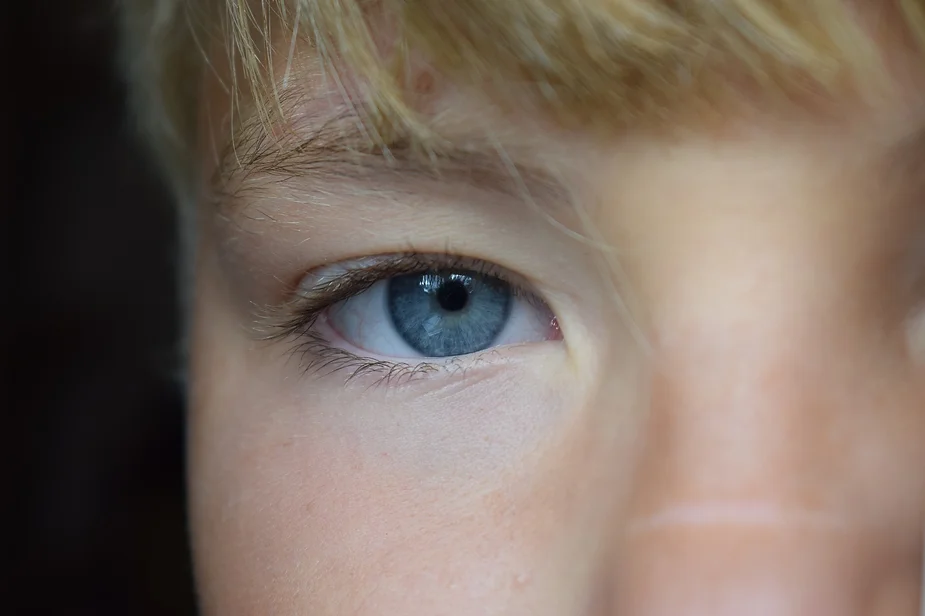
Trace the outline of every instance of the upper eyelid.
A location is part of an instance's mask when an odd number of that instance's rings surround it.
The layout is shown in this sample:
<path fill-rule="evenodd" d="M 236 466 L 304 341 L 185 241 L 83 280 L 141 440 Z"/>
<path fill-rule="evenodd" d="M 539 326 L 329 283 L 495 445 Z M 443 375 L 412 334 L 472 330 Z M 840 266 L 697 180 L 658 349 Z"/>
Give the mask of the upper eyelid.
<path fill-rule="evenodd" d="M 474 368 L 493 364 L 499 359 L 504 360 L 497 348 L 490 348 L 474 353 L 463 358 L 459 356 L 441 358 L 438 362 L 432 358 L 424 358 L 419 361 L 408 359 L 382 359 L 361 355 L 351 351 L 335 347 L 321 341 L 314 334 L 308 333 L 304 342 L 298 342 L 286 352 L 312 358 L 302 366 L 304 372 L 317 372 L 328 376 L 340 372 L 346 372 L 345 385 L 362 378 L 376 376 L 372 386 L 406 384 L 421 377 L 425 377 L 435 374 L 464 374 Z"/>
<path fill-rule="evenodd" d="M 401 252 L 346 259 L 310 270 L 282 304 L 263 308 L 255 314 L 253 328 L 259 339 L 270 341 L 288 338 L 311 329 L 315 321 L 327 308 L 365 291 L 377 283 L 398 275 L 415 273 L 428 268 L 451 269 L 463 269 L 498 278 L 510 285 L 513 292 L 536 306 L 548 309 L 546 303 L 535 290 L 537 286 L 526 277 L 504 266 L 479 257 L 470 257 L 450 253 L 426 252 Z M 342 273 L 329 276 L 324 276 L 325 270 L 337 267 Z M 319 273 L 320 280 L 306 284 L 305 280 L 314 274 Z"/>
<path fill-rule="evenodd" d="M 342 261 L 320 269 L 322 276 L 306 289 L 304 284 L 300 283 L 297 295 L 303 297 L 317 291 L 329 292 L 338 287 L 358 287 L 361 279 L 368 277 L 369 286 L 380 280 L 395 276 L 420 272 L 426 269 L 465 270 L 502 279 L 518 291 L 532 292 L 537 285 L 526 277 L 504 266 L 482 258 L 465 256 L 446 253 L 404 252 Z M 334 275 L 324 276 L 325 268 L 340 267 L 341 273 Z M 364 263 L 368 264 L 349 267 L 343 264 Z M 303 279 L 313 276 L 310 271 Z"/>

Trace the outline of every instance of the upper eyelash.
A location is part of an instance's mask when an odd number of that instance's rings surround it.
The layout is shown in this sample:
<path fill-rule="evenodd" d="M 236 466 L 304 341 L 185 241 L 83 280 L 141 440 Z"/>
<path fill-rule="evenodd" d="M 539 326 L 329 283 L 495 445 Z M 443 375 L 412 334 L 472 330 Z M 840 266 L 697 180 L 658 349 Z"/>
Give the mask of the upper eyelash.
<path fill-rule="evenodd" d="M 369 358 L 332 346 L 311 330 L 319 318 L 329 307 L 361 293 L 381 281 L 397 276 L 417 273 L 435 269 L 460 269 L 503 280 L 510 285 L 512 292 L 532 303 L 546 305 L 525 287 L 528 283 L 496 264 L 480 259 L 442 253 L 402 253 L 382 256 L 380 261 L 370 266 L 352 268 L 315 286 L 306 292 L 298 292 L 284 305 L 258 316 L 257 327 L 265 341 L 293 340 L 290 355 L 298 355 L 303 370 L 307 372 L 320 372 L 326 375 L 347 371 L 346 383 L 367 374 L 380 374 L 381 378 L 373 384 L 390 384 L 428 374 L 441 369 L 461 367 L 452 362 L 446 363 L 419 362 L 413 363 Z"/>
<path fill-rule="evenodd" d="M 427 270 L 440 269 L 454 269 L 465 270 L 481 275 L 490 276 L 504 280 L 509 283 L 515 292 L 522 292 L 524 283 L 512 280 L 513 276 L 498 265 L 479 259 L 443 254 L 429 254 L 406 253 L 383 258 L 383 260 L 371 266 L 349 269 L 344 273 L 316 286 L 309 291 L 310 295 L 318 295 L 321 301 L 330 305 L 358 294 L 380 281 L 400 275 L 419 273 Z"/>

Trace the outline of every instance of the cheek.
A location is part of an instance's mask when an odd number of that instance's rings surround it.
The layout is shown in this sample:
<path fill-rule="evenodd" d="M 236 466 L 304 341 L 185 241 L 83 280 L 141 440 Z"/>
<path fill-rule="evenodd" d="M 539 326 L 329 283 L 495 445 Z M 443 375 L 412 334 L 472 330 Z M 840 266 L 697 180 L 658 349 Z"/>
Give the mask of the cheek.
<path fill-rule="evenodd" d="M 628 485 L 629 450 L 619 435 L 632 436 L 632 426 L 616 429 L 627 413 L 606 412 L 607 426 L 575 402 L 583 398 L 569 385 L 576 380 L 560 357 L 547 354 L 496 370 L 473 370 L 462 380 L 443 380 L 405 393 L 345 387 L 341 379 L 327 381 L 300 374 L 281 357 L 257 351 L 238 337 L 218 306 L 197 326 L 190 440 L 191 517 L 197 580 L 205 613 L 223 614 L 272 613 L 351 614 L 465 614 L 498 612 L 561 614 L 582 610 L 596 580 L 594 554 L 603 543 L 599 529 L 607 527 Z M 626 387 L 613 389 L 608 399 L 616 411 L 632 392 Z"/>
<path fill-rule="evenodd" d="M 194 526 L 202 591 L 215 602 L 212 613 L 248 612 L 275 600 L 315 613 L 400 613 L 408 608 L 408 596 L 414 595 L 421 613 L 436 613 L 443 602 L 460 606 L 475 602 L 459 613 L 472 613 L 489 602 L 503 604 L 541 573 L 536 570 L 545 553 L 556 552 L 553 520 L 562 520 L 560 499 L 567 482 L 547 469 L 571 464 L 568 450 L 547 453 L 541 469 L 510 455 L 459 457 L 460 444 L 450 451 L 413 454 L 382 446 L 382 440 L 312 422 L 291 420 L 305 409 L 275 408 L 276 417 L 289 417 L 263 430 L 255 425 L 222 428 L 207 420 L 198 422 L 200 430 L 211 430 L 210 442 L 195 455 L 192 473 Z M 256 408 L 238 410 L 227 408 L 197 408 L 198 417 L 264 411 Z"/>
<path fill-rule="evenodd" d="M 570 601 L 575 594 L 554 591 L 582 577 L 579 566 L 564 576 L 556 563 L 576 562 L 576 547 L 592 541 L 579 538 L 588 525 L 586 503 L 592 503 L 590 478 L 588 446 L 594 431 L 574 427 L 581 414 L 568 407 L 562 358 L 528 359 L 523 366 L 474 370 L 461 380 L 445 379 L 404 393 L 345 386 L 342 379 L 322 379 L 300 374 L 279 349 L 263 350 L 237 335 L 233 316 L 206 300 L 208 318 L 197 319 L 194 346 L 193 392 L 190 427 L 190 479 L 191 511 L 197 581 L 206 614 L 261 613 L 274 604 L 273 613 L 356 614 L 408 613 L 410 596 L 420 614 L 445 613 L 447 604 L 465 615 L 516 603 L 529 613 L 541 613 L 543 601 Z"/>

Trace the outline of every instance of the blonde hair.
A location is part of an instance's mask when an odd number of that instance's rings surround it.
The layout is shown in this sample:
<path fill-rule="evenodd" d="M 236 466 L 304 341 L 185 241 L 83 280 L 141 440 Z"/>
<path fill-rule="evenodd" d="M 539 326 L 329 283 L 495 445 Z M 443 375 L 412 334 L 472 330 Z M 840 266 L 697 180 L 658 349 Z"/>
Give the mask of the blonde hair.
<path fill-rule="evenodd" d="M 360 77 L 363 111 L 371 141 L 385 141 L 385 132 L 425 144 L 431 137 L 426 120 L 414 111 L 406 99 L 409 55 L 415 52 L 452 81 L 486 90 L 500 99 L 530 105 L 561 123 L 616 127 L 676 121 L 680 114 L 716 109 L 744 92 L 773 93 L 789 99 L 806 99 L 863 91 L 883 71 L 877 36 L 900 36 L 919 45 L 925 40 L 925 0 L 895 0 L 891 2 L 856 2 L 837 0 L 259 0 L 122 0 L 123 49 L 132 102 L 143 128 L 175 189 L 189 198 L 198 178 L 196 156 L 203 78 L 220 49 L 228 53 L 232 70 L 228 86 L 235 97 L 245 93 L 267 119 L 272 114 L 281 79 L 271 71 L 279 53 L 292 53 L 297 38 L 312 46 L 331 72 L 345 65 Z M 370 21 L 383 18 L 394 35 L 387 58 Z M 875 30 L 880 17 L 902 25 L 886 34 Z"/>

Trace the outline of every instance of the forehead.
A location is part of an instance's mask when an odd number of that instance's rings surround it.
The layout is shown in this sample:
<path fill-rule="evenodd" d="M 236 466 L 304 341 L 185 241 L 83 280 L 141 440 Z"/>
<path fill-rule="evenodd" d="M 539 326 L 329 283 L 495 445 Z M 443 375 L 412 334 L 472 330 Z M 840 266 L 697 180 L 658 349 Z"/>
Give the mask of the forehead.
<path fill-rule="evenodd" d="M 912 72 L 922 74 L 922 50 L 917 39 L 921 26 L 915 1 L 894 4 L 817 1 L 783 5 L 763 0 L 745 0 L 735 3 L 693 3 L 680 9 L 674 2 L 647 2 L 634 13 L 631 0 L 513 0 L 501 3 L 485 0 L 449 4 L 440 0 L 417 0 L 403 3 L 384 2 L 362 7 L 343 2 L 339 9 L 323 10 L 313 3 L 304 4 L 300 22 L 298 13 L 257 31 L 256 38 L 235 30 L 225 42 L 238 52 L 244 76 L 259 76 L 257 100 L 274 98 L 288 83 L 301 50 L 325 55 L 325 72 L 339 82 L 359 84 L 354 100 L 389 123 L 406 124 L 415 103 L 423 65 L 455 85 L 489 94 L 495 104 L 512 111 L 536 111 L 569 126 L 586 125 L 595 129 L 722 122 L 735 107 L 771 109 L 824 107 L 836 101 L 861 100 L 868 103 L 890 92 Z"/>
<path fill-rule="evenodd" d="M 768 60 L 751 67 L 745 49 L 716 46 L 706 58 L 694 47 L 626 70 L 634 52 L 627 48 L 600 46 L 595 60 L 568 51 L 571 40 L 561 32 L 544 32 L 538 23 L 532 33 L 564 75 L 519 71 L 496 57 L 497 66 L 485 67 L 493 52 L 488 48 L 475 58 L 471 49 L 453 61 L 446 56 L 446 47 L 426 37 L 400 38 L 393 20 L 369 14 L 365 23 L 387 63 L 365 62 L 350 54 L 320 56 L 318 42 L 301 39 L 299 29 L 275 28 L 268 72 L 248 90 L 225 71 L 224 82 L 232 84 L 233 97 L 220 87 L 211 88 L 211 108 L 231 113 L 231 124 L 211 122 L 222 129 L 210 137 L 220 154 L 219 175 L 227 177 L 228 170 L 293 173 L 311 164 L 348 158 L 375 165 L 374 157 L 419 163 L 460 161 L 497 166 L 500 153 L 515 162 L 549 151 L 603 144 L 641 134 L 675 137 L 693 132 L 721 139 L 736 139 L 762 133 L 785 134 L 807 130 L 871 144 L 873 150 L 919 152 L 919 127 L 925 123 L 925 78 L 921 53 L 898 14 L 882 14 L 875 28 L 869 19 L 853 32 L 858 48 L 873 42 L 883 69 L 877 79 L 824 83 L 812 64 L 826 59 L 822 51 L 804 48 L 804 58 L 786 76 L 774 75 Z M 469 17 L 482 21 L 499 17 L 473 1 Z M 430 24 L 450 37 L 463 35 L 457 27 L 442 22 Z M 430 13 L 424 9 L 404 30 L 424 27 Z M 850 66 L 849 59 L 829 48 L 831 65 Z M 396 64 L 390 50 L 400 49 L 401 70 L 385 69 Z M 565 73 L 581 75 L 580 81 L 563 79 Z M 504 21 L 493 24 L 503 39 Z M 465 18 L 451 10 L 446 19 Z M 525 49 L 523 63 L 535 61 Z M 588 1 L 580 4 L 597 7 L 602 2 Z M 828 17 L 837 26 L 836 13 Z"/>
<path fill-rule="evenodd" d="M 438 74 L 426 63 L 417 64 L 409 73 L 410 87 L 404 95 L 417 115 L 415 119 L 427 128 L 429 140 L 415 141 L 406 128 L 382 127 L 368 121 L 372 114 L 352 70 L 342 67 L 332 75 L 312 48 L 297 47 L 286 63 L 285 82 L 277 84 L 271 113 L 262 113 L 252 99 L 239 106 L 231 124 L 210 140 L 221 145 L 218 170 L 225 179 L 231 172 L 296 174 L 305 169 L 338 162 L 351 166 L 390 164 L 398 171 L 405 162 L 409 169 L 439 163 L 445 166 L 463 164 L 478 169 L 516 164 L 530 157 L 534 167 L 543 167 L 542 154 L 568 157 L 572 151 L 594 149 L 643 136 L 681 139 L 685 134 L 725 141 L 754 138 L 784 140 L 795 136 L 812 134 L 881 156 L 889 162 L 920 169 L 925 147 L 925 73 L 910 61 L 911 56 L 896 55 L 897 78 L 870 103 L 856 99 L 830 100 L 823 107 L 741 105 L 735 114 L 724 115 L 721 122 L 699 125 L 680 125 L 676 131 L 632 125 L 619 131 L 597 131 L 563 126 L 536 109 L 522 109 L 512 113 L 497 103 L 490 94 L 473 87 L 463 87 Z M 231 111 L 231 98 L 214 88 L 218 95 L 212 107 Z"/>

